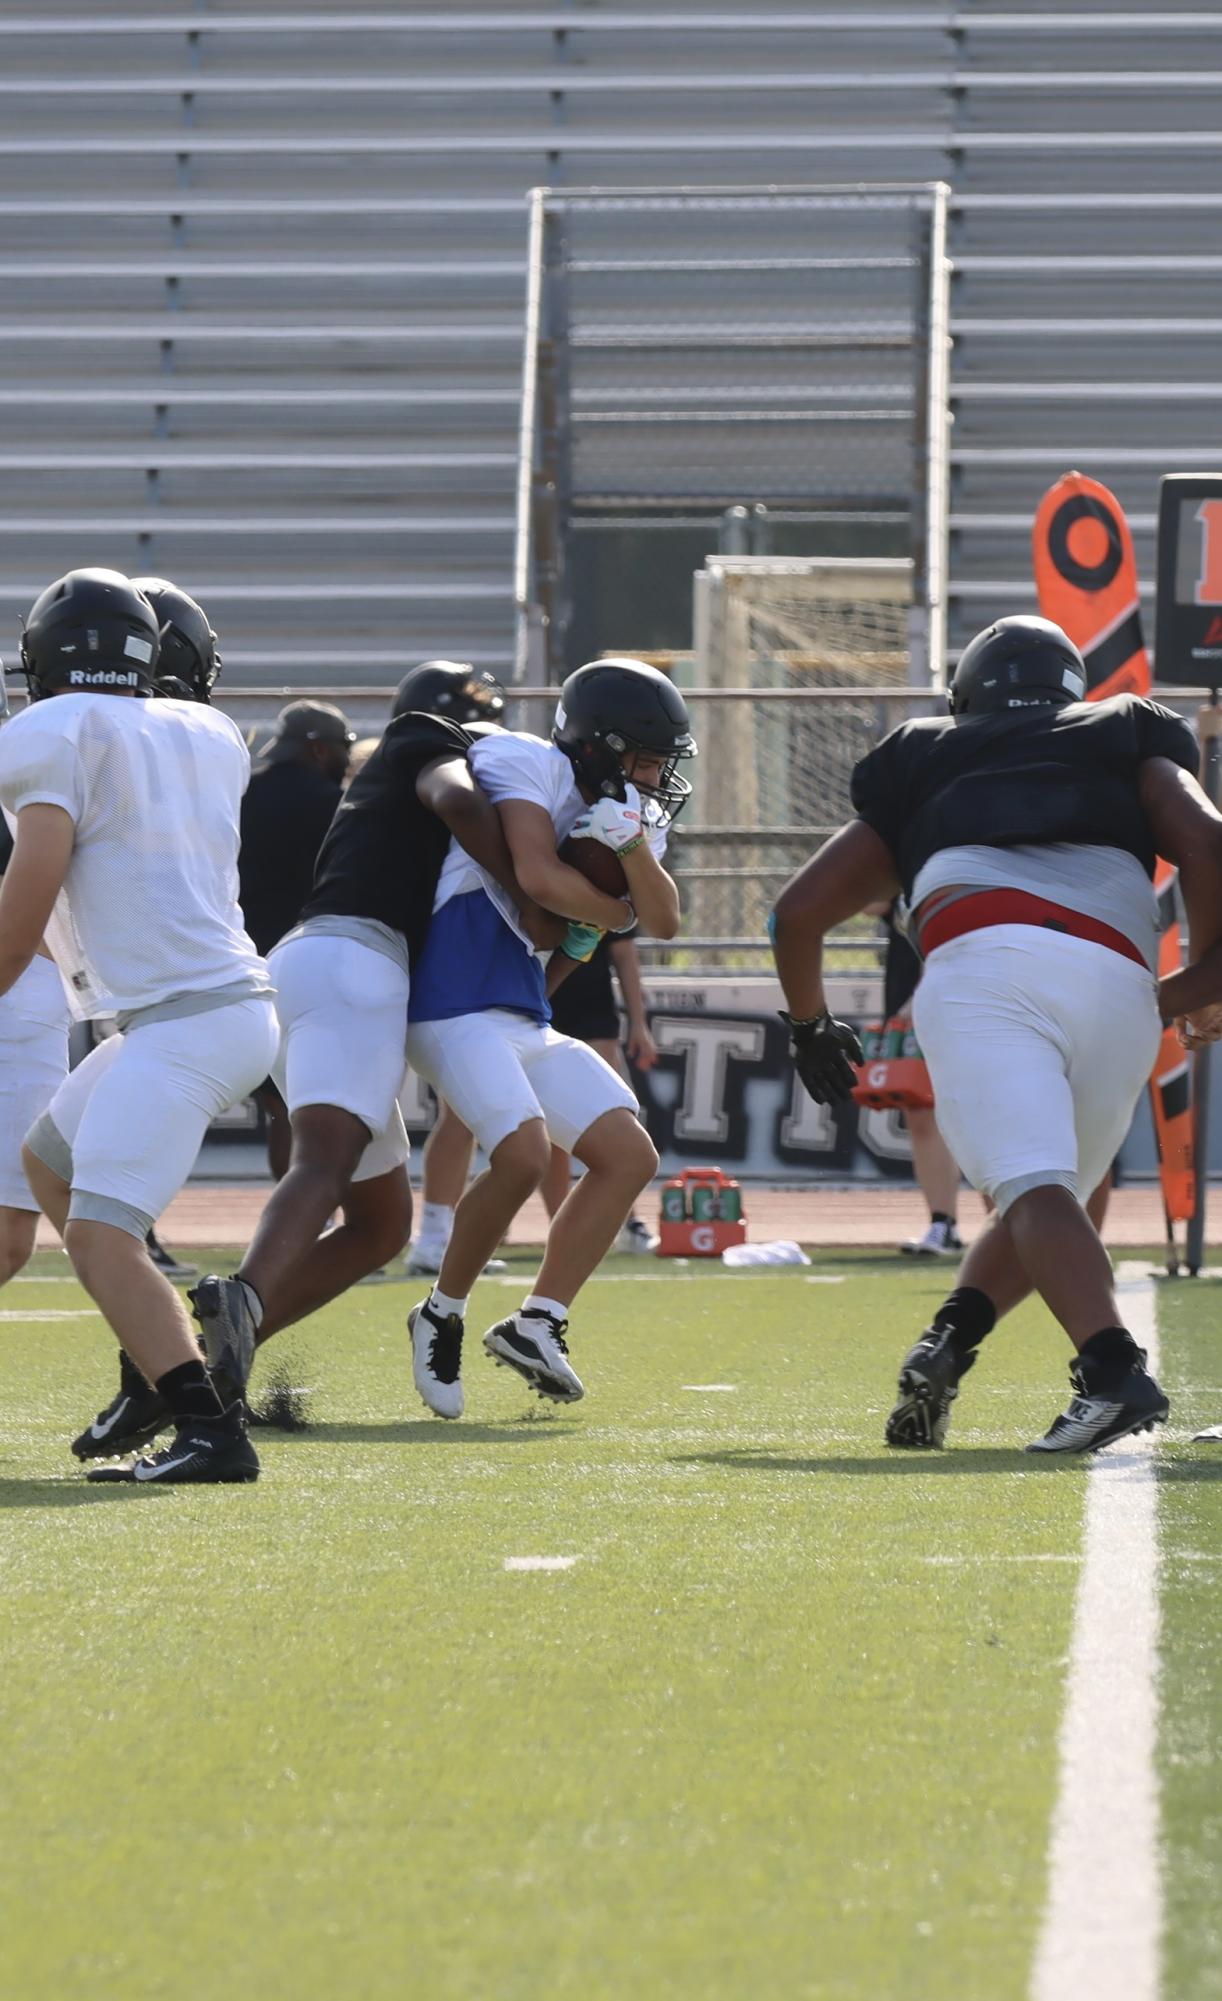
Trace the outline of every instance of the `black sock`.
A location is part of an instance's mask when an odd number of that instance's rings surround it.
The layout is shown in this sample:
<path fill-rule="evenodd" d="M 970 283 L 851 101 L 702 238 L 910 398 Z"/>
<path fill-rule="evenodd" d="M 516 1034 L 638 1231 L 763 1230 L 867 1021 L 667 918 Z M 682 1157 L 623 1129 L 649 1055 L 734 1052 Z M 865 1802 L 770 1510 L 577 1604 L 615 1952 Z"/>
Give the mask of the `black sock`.
<path fill-rule="evenodd" d="M 1130 1332 L 1122 1327 L 1116 1326 L 1098 1330 L 1080 1349 L 1080 1358 L 1100 1369 L 1124 1371 L 1142 1362 L 1142 1353 Z"/>
<path fill-rule="evenodd" d="M 125 1351 L 120 1349 L 120 1360 L 121 1391 L 132 1398 L 147 1393 L 148 1385 L 145 1377 Z"/>
<path fill-rule="evenodd" d="M 952 1346 L 959 1355 L 966 1355 L 972 1352 L 992 1330 L 996 1323 L 996 1310 L 990 1298 L 981 1290 L 969 1286 L 955 1288 L 934 1315 L 932 1326 L 934 1331 L 950 1333 Z"/>
<path fill-rule="evenodd" d="M 202 1361 L 182 1363 L 157 1379 L 156 1388 L 175 1419 L 194 1418 L 213 1418 L 222 1415 L 222 1407 Z"/>
<path fill-rule="evenodd" d="M 949 1225 L 953 1225 L 954 1221 L 953 1216 L 946 1212 L 931 1211 L 931 1223 L 935 1225 L 940 1224 Z"/>

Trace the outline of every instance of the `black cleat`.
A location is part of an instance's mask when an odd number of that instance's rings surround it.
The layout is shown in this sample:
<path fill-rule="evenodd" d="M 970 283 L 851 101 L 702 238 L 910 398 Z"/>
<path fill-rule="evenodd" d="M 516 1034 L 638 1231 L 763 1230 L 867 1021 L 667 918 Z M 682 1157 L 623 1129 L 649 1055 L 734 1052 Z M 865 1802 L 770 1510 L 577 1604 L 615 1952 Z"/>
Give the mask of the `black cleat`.
<path fill-rule="evenodd" d="M 1123 1436 L 1146 1431 L 1165 1422 L 1169 1414 L 1169 1399 L 1145 1367 L 1146 1351 L 1135 1347 L 1132 1358 L 1105 1367 L 1082 1352 L 1068 1370 L 1075 1393 L 1066 1411 L 1056 1417 L 1045 1436 L 1025 1446 L 1028 1453 L 1061 1454 L 1097 1451 Z"/>
<path fill-rule="evenodd" d="M 97 1483 L 165 1484 L 244 1483 L 259 1478 L 259 1459 L 247 1435 L 244 1407 L 239 1400 L 218 1416 L 207 1418 L 192 1417 L 177 1420 L 175 1441 L 163 1451 L 125 1465 L 92 1468 L 86 1478 Z"/>
<path fill-rule="evenodd" d="M 112 1401 L 72 1443 L 71 1451 L 81 1461 L 126 1455 L 140 1449 L 174 1422 L 159 1392 L 146 1384 L 121 1387 Z"/>
<path fill-rule="evenodd" d="M 898 1378 L 898 1398 L 885 1426 L 885 1443 L 894 1447 L 914 1449 L 942 1448 L 949 1426 L 951 1407 L 958 1394 L 958 1383 L 976 1361 L 975 1351 L 957 1352 L 949 1330 L 928 1329 L 905 1356 Z"/>
<path fill-rule="evenodd" d="M 244 1397 L 254 1356 L 257 1329 L 246 1288 L 240 1279 L 207 1275 L 188 1294 L 194 1316 L 199 1323 L 206 1362 L 222 1403 L 227 1406 L 236 1397 Z"/>

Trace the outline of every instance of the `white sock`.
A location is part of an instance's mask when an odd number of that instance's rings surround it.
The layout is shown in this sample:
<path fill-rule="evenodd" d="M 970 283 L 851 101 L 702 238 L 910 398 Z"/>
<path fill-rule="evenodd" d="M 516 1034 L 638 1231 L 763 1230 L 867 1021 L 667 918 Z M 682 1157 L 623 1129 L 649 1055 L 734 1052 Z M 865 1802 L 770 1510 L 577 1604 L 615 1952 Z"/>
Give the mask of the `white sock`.
<path fill-rule="evenodd" d="M 417 1244 L 446 1247 L 452 1231 L 455 1211 L 448 1205 L 423 1201 L 421 1207 L 420 1219 L 417 1234 Z"/>
<path fill-rule="evenodd" d="M 569 1308 L 556 1300 L 542 1295 L 531 1294 L 525 1301 L 520 1311 L 525 1312 L 537 1311 L 545 1313 L 562 1322 L 567 1320 Z"/>
<path fill-rule="evenodd" d="M 435 1285 L 430 1294 L 428 1303 L 431 1310 L 442 1319 L 456 1314 L 459 1318 L 465 1318 L 469 1297 L 457 1298 L 445 1294 Z"/>

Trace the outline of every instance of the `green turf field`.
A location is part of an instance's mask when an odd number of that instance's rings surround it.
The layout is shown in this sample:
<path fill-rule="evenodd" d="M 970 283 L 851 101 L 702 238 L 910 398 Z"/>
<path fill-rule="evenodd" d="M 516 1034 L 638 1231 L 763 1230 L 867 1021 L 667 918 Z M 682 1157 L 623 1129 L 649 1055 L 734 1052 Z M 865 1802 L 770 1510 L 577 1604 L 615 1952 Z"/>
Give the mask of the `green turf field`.
<path fill-rule="evenodd" d="M 65 1443 L 113 1392 L 112 1342 L 56 1257 L 3 1293 L 4 1779 L 0 1808 L 0 1992 L 24 2001 L 149 1996 L 436 1997 L 436 2001 L 774 2001 L 1017 2001 L 1026 1996 L 1041 1910 L 1088 1469 L 1034 1464 L 1018 1450 L 1065 1402 L 1065 1354 L 1042 1310 L 1018 1314 L 966 1384 L 946 1454 L 894 1456 L 879 1443 L 897 1358 L 942 1294 L 947 1274 L 846 1256 L 771 1275 L 612 1263 L 583 1299 L 572 1348 L 590 1394 L 574 1411 L 544 1407 L 478 1353 L 478 1331 L 516 1296 L 489 1282 L 476 1295 L 464 1423 L 429 1419 L 413 1398 L 402 1320 L 419 1288 L 368 1286 L 275 1345 L 311 1393 L 311 1430 L 261 1446 L 265 1473 L 257 1487 L 195 1490 L 89 1488 Z M 1165 1380 L 1185 1389 L 1164 1459 L 1164 1790 L 1168 1926 L 1164 2001 L 1222 1996 L 1219 1659 L 1222 1655 L 1222 1449 L 1179 1444 L 1185 1422 L 1222 1420 L 1221 1295 L 1205 1284 L 1163 1292 Z M 506 1568 L 524 1558 L 570 1559 L 564 1569 Z"/>

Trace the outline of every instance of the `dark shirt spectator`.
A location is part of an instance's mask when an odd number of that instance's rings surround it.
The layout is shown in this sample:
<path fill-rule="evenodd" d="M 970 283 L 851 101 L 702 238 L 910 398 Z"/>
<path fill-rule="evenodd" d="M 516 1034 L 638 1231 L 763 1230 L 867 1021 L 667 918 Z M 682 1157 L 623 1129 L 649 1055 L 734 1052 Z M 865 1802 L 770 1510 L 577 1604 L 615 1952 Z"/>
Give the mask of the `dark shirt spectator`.
<path fill-rule="evenodd" d="M 261 955 L 267 953 L 296 923 L 312 887 L 316 856 L 342 794 L 342 783 L 355 737 L 341 711 L 327 704 L 303 701 L 290 704 L 279 716 L 276 729 L 251 778 L 241 811 L 240 900 L 247 929 Z"/>

